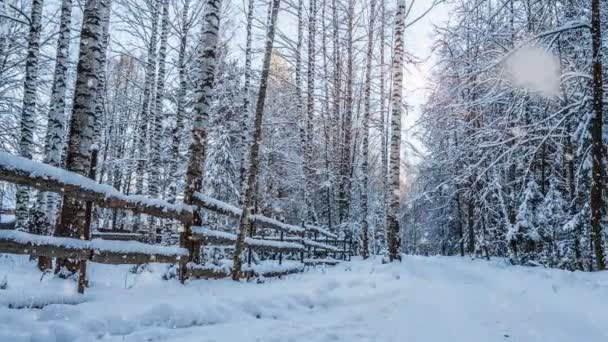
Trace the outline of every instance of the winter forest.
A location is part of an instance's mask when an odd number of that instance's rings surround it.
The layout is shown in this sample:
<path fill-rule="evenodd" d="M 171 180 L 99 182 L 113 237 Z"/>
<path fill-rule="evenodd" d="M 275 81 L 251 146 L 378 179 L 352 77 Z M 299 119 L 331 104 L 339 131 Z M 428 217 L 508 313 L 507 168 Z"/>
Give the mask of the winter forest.
<path fill-rule="evenodd" d="M 603 123 L 608 101 L 608 1 L 599 0 L 0 0 L 0 341 L 201 341 L 368 341 L 603 341 L 608 340 L 606 331 L 608 227 L 607 154 Z"/>

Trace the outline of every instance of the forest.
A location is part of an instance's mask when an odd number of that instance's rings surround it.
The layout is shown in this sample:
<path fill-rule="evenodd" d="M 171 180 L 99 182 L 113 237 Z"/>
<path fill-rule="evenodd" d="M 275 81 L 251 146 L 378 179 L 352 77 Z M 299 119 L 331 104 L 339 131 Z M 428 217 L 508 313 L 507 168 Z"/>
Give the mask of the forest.
<path fill-rule="evenodd" d="M 194 340 L 199 333 L 211 333 L 210 340 L 298 341 L 308 333 L 293 321 L 308 309 L 325 317 L 307 321 L 316 341 L 400 341 L 410 328 L 412 340 L 441 341 L 463 327 L 476 327 L 459 334 L 463 341 L 503 341 L 514 335 L 527 342 L 544 335 L 550 341 L 604 340 L 600 322 L 605 322 L 606 255 L 608 251 L 607 154 L 603 123 L 608 101 L 608 2 L 601 0 L 0 0 L 0 341 Z M 427 322 L 402 327 L 347 312 L 342 306 L 353 303 L 386 320 L 411 318 L 418 310 L 431 321 L 435 310 L 468 306 L 460 302 L 492 288 L 495 297 L 481 298 L 479 312 L 467 307 L 455 325 L 433 332 Z M 581 325 L 588 324 L 586 332 L 550 328 L 545 319 L 562 320 L 566 311 Z M 249 337 L 220 327 L 243 318 L 261 320 Z M 539 298 L 533 328 L 515 319 L 531 298 Z M 280 328 L 273 340 L 264 331 L 273 319 L 285 320 L 295 326 Z M 580 311 L 570 297 L 589 298 L 589 314 Z M 491 332 L 477 326 L 486 314 L 496 319 Z M 105 300 L 126 313 L 120 317 L 109 316 Z M 526 294 L 511 303 L 511 294 L 499 281 Z M 193 296 L 210 305 L 194 310 L 189 302 Z M 426 300 L 407 308 L 413 293 Z M 393 316 L 384 313 L 387 307 L 398 307 Z M 184 328 L 183 340 L 171 331 Z M 558 297 L 553 307 L 546 291 Z M 165 300 L 167 290 L 178 295 Z M 204 330 L 221 322 L 219 330 Z"/>

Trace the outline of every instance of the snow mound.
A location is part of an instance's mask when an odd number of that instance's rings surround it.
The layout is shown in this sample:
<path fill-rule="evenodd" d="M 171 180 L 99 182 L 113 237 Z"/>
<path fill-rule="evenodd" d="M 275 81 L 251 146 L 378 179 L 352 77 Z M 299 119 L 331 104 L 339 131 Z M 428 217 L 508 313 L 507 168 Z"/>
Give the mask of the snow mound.
<path fill-rule="evenodd" d="M 546 97 L 558 96 L 560 89 L 560 64 L 558 58 L 548 51 L 542 48 L 528 45 L 517 49 L 510 54 L 504 62 L 504 69 L 506 77 L 516 86 Z"/>

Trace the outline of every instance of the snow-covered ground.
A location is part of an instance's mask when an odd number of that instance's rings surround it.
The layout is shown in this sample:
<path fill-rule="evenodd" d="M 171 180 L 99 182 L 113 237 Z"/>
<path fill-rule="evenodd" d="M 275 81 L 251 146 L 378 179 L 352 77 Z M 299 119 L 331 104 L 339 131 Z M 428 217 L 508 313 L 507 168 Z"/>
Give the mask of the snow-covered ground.
<path fill-rule="evenodd" d="M 489 262 L 456 258 L 405 257 L 402 264 L 382 265 L 379 260 L 355 261 L 324 269 L 319 268 L 283 279 L 267 279 L 265 283 L 236 283 L 229 280 L 210 281 L 195 280 L 182 287 L 176 280 L 161 281 L 163 266 L 157 265 L 139 275 L 130 273 L 127 266 L 91 265 L 91 287 L 83 298 L 74 293 L 76 283 L 47 277 L 43 279 L 26 257 L 0 256 L 0 284 L 6 274 L 8 288 L 0 291 L 0 341 L 152 341 L 196 342 L 213 341 L 307 341 L 483 342 L 504 341 L 529 342 L 608 342 L 608 272 L 592 274 L 535 268 L 512 267 L 499 260 Z M 12 309 L 8 307 L 49 302 L 63 301 L 71 304 L 53 304 L 40 309 Z"/>

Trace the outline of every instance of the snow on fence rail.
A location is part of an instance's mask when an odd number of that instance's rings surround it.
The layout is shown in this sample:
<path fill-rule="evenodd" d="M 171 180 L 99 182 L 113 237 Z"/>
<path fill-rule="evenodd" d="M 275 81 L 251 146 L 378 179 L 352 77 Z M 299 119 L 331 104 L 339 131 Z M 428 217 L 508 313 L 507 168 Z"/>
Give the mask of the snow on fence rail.
<path fill-rule="evenodd" d="M 323 236 L 333 239 L 337 239 L 338 237 L 337 235 L 321 227 L 316 226 L 307 224 L 305 224 L 304 227 L 308 230 L 316 232 Z"/>
<path fill-rule="evenodd" d="M 244 242 L 247 247 L 251 247 L 258 250 L 278 251 L 287 252 L 296 252 L 305 250 L 305 246 L 301 244 L 292 242 L 257 239 L 246 237 Z M 236 234 L 215 230 L 204 227 L 192 227 L 192 236 L 197 239 L 201 239 L 212 245 L 233 245 L 237 238 Z"/>
<path fill-rule="evenodd" d="M 313 247 L 333 252 L 339 252 L 339 248 L 313 240 L 299 237 L 290 237 L 288 241 L 283 241 L 276 238 L 270 239 L 266 239 L 262 237 L 245 237 L 245 245 L 254 249 L 278 251 L 289 252 L 296 252 L 305 250 L 306 247 Z M 225 232 L 204 227 L 192 227 L 192 237 L 198 239 L 204 239 L 209 245 L 233 245 L 237 238 L 237 234 Z"/>
<path fill-rule="evenodd" d="M 124 209 L 161 218 L 167 218 L 176 219 L 184 223 L 192 222 L 193 216 L 192 207 L 181 204 L 174 204 L 158 199 L 152 199 L 139 195 L 126 195 L 108 185 L 100 184 L 93 180 L 78 174 L 42 163 L 9 154 L 5 152 L 0 152 L 0 180 L 2 180 L 21 185 L 29 186 L 44 191 L 63 193 L 80 200 L 93 202 L 102 207 Z"/>
<path fill-rule="evenodd" d="M 165 263 L 176 263 L 182 258 L 187 258 L 189 254 L 186 248 L 158 246 L 132 241 L 114 241 L 98 239 L 88 240 L 83 240 L 71 238 L 44 236 L 17 231 L 0 231 L 0 251 L 6 253 L 76 259 L 108 264 L 139 264 L 152 262 Z"/>
<path fill-rule="evenodd" d="M 268 260 L 257 264 L 248 265 L 244 264 L 239 278 L 266 277 L 276 277 L 303 272 L 306 264 L 299 262 L 286 262 L 279 264 Z M 189 263 L 187 267 L 188 276 L 196 278 L 215 279 L 230 277 L 232 270 L 232 263 L 229 259 L 225 264 L 219 265 L 200 265 Z"/>
<path fill-rule="evenodd" d="M 235 218 L 240 218 L 243 210 L 237 207 L 210 197 L 201 193 L 196 193 L 195 196 L 194 204 L 203 208 L 209 210 Z M 284 223 L 278 220 L 274 219 L 258 214 L 255 214 L 250 216 L 250 221 L 257 224 L 264 225 L 265 227 L 272 228 L 276 230 L 294 234 L 304 232 L 304 228 L 297 226 Z"/>

